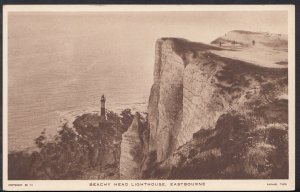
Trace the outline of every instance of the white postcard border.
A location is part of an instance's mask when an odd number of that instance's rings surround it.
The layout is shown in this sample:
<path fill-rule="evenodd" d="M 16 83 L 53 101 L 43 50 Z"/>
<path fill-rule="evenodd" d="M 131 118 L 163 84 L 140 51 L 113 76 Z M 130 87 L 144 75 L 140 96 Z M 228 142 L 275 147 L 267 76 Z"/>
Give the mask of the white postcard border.
<path fill-rule="evenodd" d="M 35 191 L 44 190 L 123 190 L 180 190 L 184 191 L 205 190 L 291 190 L 295 189 L 295 9 L 294 5 L 4 5 L 3 8 L 3 189 L 12 191 L 29 190 Z M 7 85 L 7 31 L 7 18 L 9 12 L 100 12 L 104 12 L 108 11 L 119 12 L 144 12 L 167 11 L 288 11 L 288 59 L 289 63 L 288 72 L 289 120 L 289 179 L 277 180 L 278 179 L 266 180 L 21 180 L 8 180 L 8 149 L 7 110 L 8 106 Z M 186 183 L 186 185 L 174 186 L 174 183 Z M 164 186 L 154 186 L 164 182 Z M 145 186 L 136 186 L 142 183 L 146 183 Z M 16 185 L 22 184 L 21 187 Z"/>

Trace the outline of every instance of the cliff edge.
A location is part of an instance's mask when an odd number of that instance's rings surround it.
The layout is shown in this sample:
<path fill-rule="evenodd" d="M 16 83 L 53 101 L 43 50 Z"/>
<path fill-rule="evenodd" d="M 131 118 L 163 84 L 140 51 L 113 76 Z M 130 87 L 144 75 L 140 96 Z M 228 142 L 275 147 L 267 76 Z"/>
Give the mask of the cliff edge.
<path fill-rule="evenodd" d="M 175 174 L 179 171 L 179 167 L 185 165 L 192 169 L 196 161 L 200 162 L 204 152 L 211 150 L 217 159 L 225 157 L 225 151 L 230 150 L 232 146 L 228 142 L 223 152 L 219 147 L 224 146 L 217 141 L 222 138 L 222 134 L 228 134 L 242 136 L 246 142 L 248 137 L 244 136 L 243 132 L 249 132 L 250 136 L 256 141 L 243 150 L 250 153 L 256 145 L 266 147 L 270 150 L 276 147 L 258 130 L 274 126 L 281 130 L 287 131 L 288 118 L 287 113 L 288 76 L 287 53 L 287 43 L 279 40 L 274 43 L 275 35 L 240 31 L 232 31 L 224 37 L 213 41 L 211 45 L 192 42 L 184 39 L 166 38 L 159 39 L 156 43 L 154 81 L 149 98 L 148 113 L 149 140 L 148 147 L 144 152 L 145 156 L 141 167 L 142 177 L 147 178 L 210 178 L 202 175 L 191 177 Z M 256 55 L 271 53 L 276 56 L 248 60 Z M 193 153 L 194 163 L 188 161 L 189 153 Z M 206 137 L 194 137 L 200 130 Z M 198 171 L 203 172 L 206 164 L 202 163 Z M 226 178 L 215 173 L 211 178 Z M 234 124 L 240 121 L 246 122 L 234 128 Z M 230 135 L 224 139 L 232 140 Z M 245 178 L 252 178 L 245 173 Z M 269 159 L 267 154 L 263 161 Z M 230 157 L 237 154 L 230 153 Z M 232 122 L 229 125 L 223 122 Z M 243 125 L 248 127 L 237 128 Z M 283 151 L 282 156 L 287 156 Z M 194 152 L 182 152 L 182 150 Z M 212 167 L 220 164 L 216 163 Z M 245 164 L 244 160 L 240 162 Z M 234 122 L 235 117 L 237 122 Z"/>

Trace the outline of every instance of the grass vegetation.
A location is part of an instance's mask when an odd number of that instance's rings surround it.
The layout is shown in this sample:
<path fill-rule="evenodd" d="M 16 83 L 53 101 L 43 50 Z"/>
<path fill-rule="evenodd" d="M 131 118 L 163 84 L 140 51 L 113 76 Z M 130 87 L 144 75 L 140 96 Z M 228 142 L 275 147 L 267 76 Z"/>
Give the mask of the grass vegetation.
<path fill-rule="evenodd" d="M 114 166 L 118 173 L 121 136 L 128 128 L 132 121 L 133 117 L 130 109 L 124 109 L 119 116 L 115 113 L 110 111 L 107 112 L 107 121 L 103 123 L 99 126 L 99 122 L 100 116 L 96 114 L 84 114 L 76 118 L 76 119 L 73 123 L 74 127 L 70 128 L 65 123 L 53 138 L 47 138 L 45 131 L 42 132 L 40 136 L 35 139 L 37 150 L 33 152 L 22 151 L 12 152 L 8 154 L 8 178 L 16 180 L 20 179 L 24 180 L 37 179 L 79 179 L 85 174 L 85 170 L 100 166 L 108 166 L 107 164 L 103 164 L 109 153 L 113 152 L 113 155 L 108 161 L 113 157 L 114 161 L 111 161 L 110 167 Z"/>

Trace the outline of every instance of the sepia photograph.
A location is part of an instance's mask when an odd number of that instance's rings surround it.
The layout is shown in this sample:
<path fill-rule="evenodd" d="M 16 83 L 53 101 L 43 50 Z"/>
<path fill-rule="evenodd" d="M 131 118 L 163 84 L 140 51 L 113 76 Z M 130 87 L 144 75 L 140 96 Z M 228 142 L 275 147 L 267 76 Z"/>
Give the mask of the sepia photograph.
<path fill-rule="evenodd" d="M 3 41 L 3 100 L 3 168 L 4 188 L 11 190 L 106 190 L 146 190 L 189 190 L 236 189 L 267 189 L 284 190 L 293 189 L 295 178 L 295 135 L 295 58 L 294 6 L 271 6 L 152 6 L 15 6 L 4 6 Z"/>

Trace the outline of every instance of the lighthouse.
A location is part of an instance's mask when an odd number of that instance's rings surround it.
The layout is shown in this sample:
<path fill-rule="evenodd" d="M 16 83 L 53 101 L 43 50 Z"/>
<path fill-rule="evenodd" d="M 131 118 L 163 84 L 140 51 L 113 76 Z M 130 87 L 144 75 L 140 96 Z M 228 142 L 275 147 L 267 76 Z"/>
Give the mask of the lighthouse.
<path fill-rule="evenodd" d="M 106 121 L 106 114 L 105 105 L 106 99 L 104 95 L 102 95 L 100 100 L 101 104 L 100 115 L 100 124 L 105 121 Z"/>

